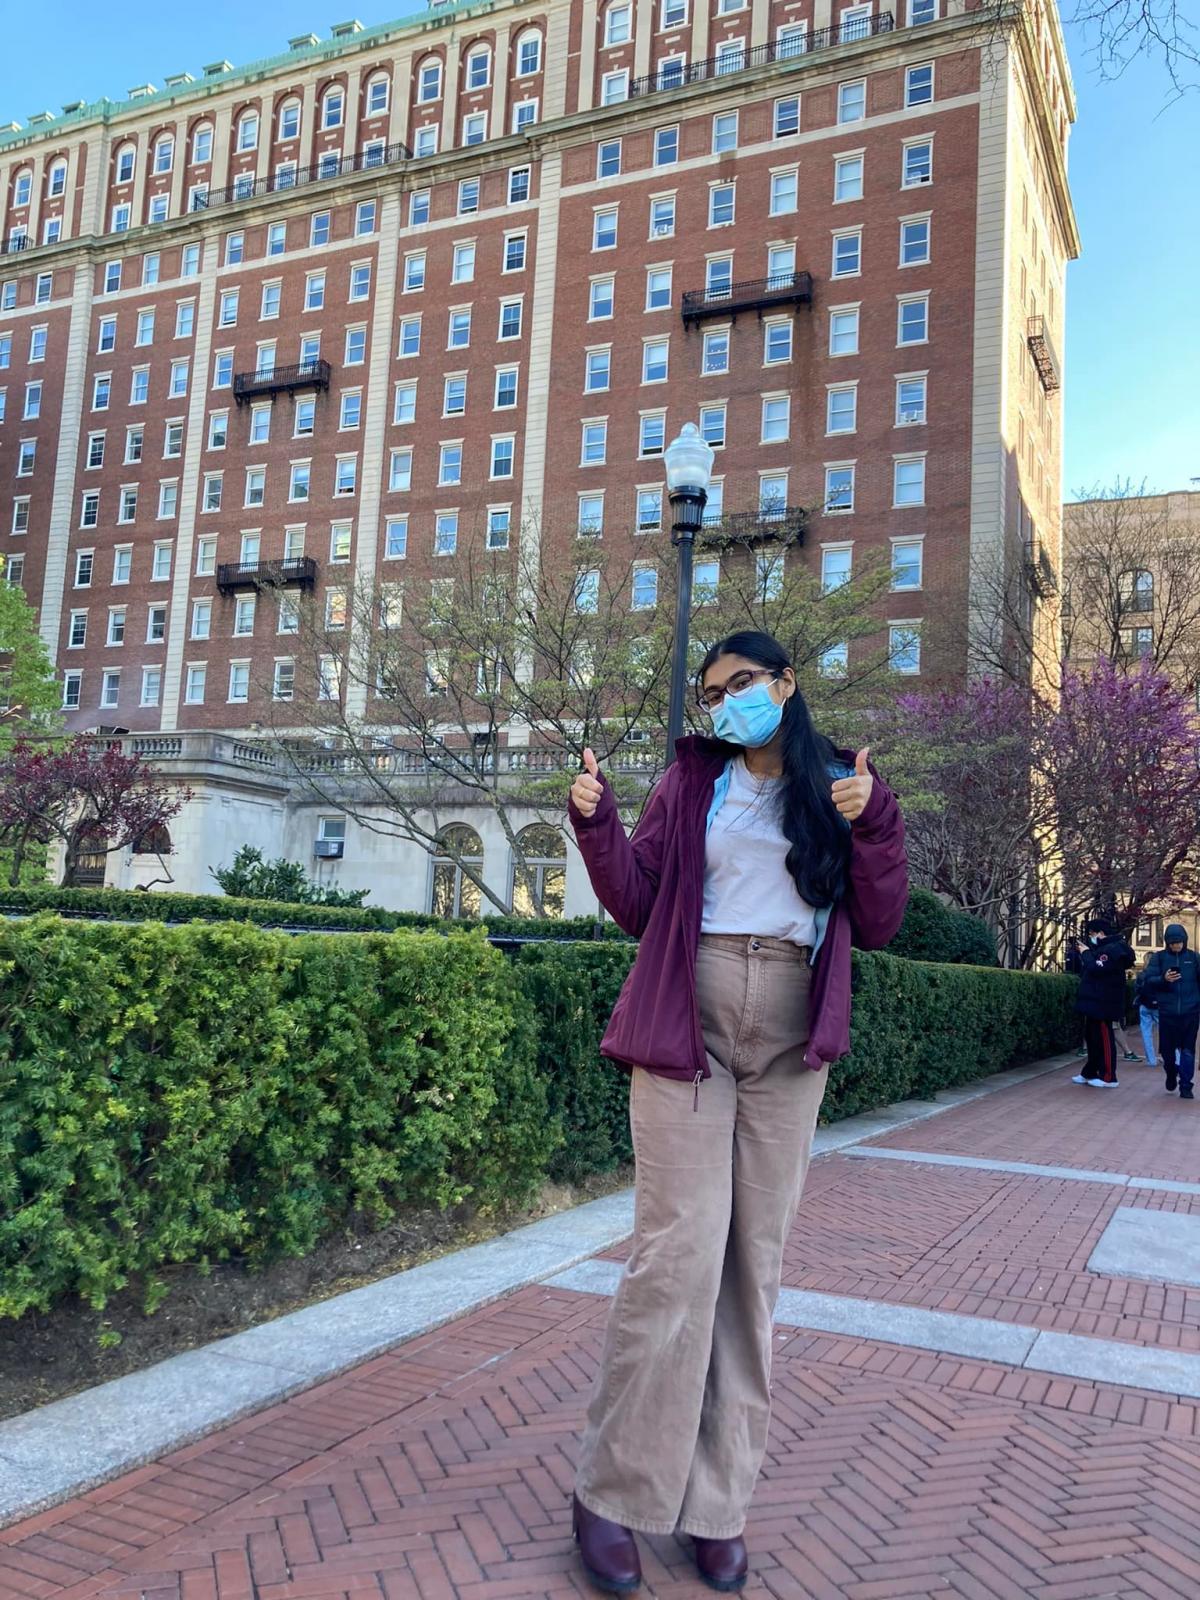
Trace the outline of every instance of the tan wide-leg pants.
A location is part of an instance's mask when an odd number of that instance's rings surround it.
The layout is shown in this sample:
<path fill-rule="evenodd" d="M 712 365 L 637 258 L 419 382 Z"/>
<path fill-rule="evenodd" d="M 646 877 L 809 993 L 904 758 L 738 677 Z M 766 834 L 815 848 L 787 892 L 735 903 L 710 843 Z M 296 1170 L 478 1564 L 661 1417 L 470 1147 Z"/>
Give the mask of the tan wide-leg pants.
<path fill-rule="evenodd" d="M 804 1067 L 810 971 L 805 951 L 779 940 L 723 935 L 702 937 L 697 968 L 698 995 L 711 1078 L 698 1085 L 633 1071 L 629 1110 L 637 1166 L 634 1246 L 615 1297 L 579 1457 L 576 1492 L 587 1509 L 639 1532 L 727 1538 L 741 1533 L 768 1437 L 773 1316 L 785 1240 L 798 1206 L 827 1075 Z"/>

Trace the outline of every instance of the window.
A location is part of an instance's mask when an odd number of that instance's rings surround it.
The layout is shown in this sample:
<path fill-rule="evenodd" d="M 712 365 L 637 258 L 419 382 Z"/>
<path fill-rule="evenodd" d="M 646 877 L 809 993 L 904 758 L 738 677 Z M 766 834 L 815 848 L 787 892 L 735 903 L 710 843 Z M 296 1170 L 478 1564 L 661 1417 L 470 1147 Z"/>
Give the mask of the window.
<path fill-rule="evenodd" d="M 443 415 L 462 415 L 466 408 L 467 380 L 465 375 L 445 378 L 444 385 Z"/>
<path fill-rule="evenodd" d="M 669 342 L 665 340 L 656 340 L 643 343 L 643 359 L 642 380 L 643 384 L 664 382 L 668 379 Z"/>
<path fill-rule="evenodd" d="M 604 497 L 603 492 L 580 494 L 578 499 L 577 518 L 577 534 L 581 537 L 601 536 L 603 529 Z"/>
<path fill-rule="evenodd" d="M 738 113 L 734 111 L 716 114 L 713 118 L 711 146 L 713 153 L 721 153 L 736 150 L 738 141 Z"/>
<path fill-rule="evenodd" d="M 265 468 L 250 468 L 246 470 L 245 481 L 244 505 L 250 507 L 263 505 L 265 498 Z"/>
<path fill-rule="evenodd" d="M 230 662 L 229 675 L 228 700 L 232 703 L 243 703 L 249 700 L 249 686 L 250 662 Z"/>
<path fill-rule="evenodd" d="M 173 549 L 171 541 L 156 541 L 153 548 L 151 578 L 156 581 L 165 581 L 170 579 Z"/>
<path fill-rule="evenodd" d="M 589 320 L 604 320 L 612 318 L 614 311 L 614 278 L 593 279 L 590 286 Z"/>
<path fill-rule="evenodd" d="M 113 205 L 110 227 L 110 231 L 116 233 L 128 231 L 131 220 L 131 205 L 127 202 L 121 202 Z"/>
<path fill-rule="evenodd" d="M 82 495 L 80 526 L 84 528 L 94 528 L 98 525 L 99 517 L 99 491 L 87 491 Z"/>
<path fill-rule="evenodd" d="M 87 620 L 87 610 L 70 612 L 68 639 L 68 648 L 82 648 L 86 642 Z"/>
<path fill-rule="evenodd" d="M 344 109 L 345 101 L 344 92 L 339 86 L 326 91 L 322 104 L 321 127 L 326 130 L 331 130 L 342 126 L 344 118 Z"/>
<path fill-rule="evenodd" d="M 925 504 L 925 460 L 922 456 L 914 458 L 897 458 L 894 463 L 894 487 L 893 504 L 898 507 Z"/>
<path fill-rule="evenodd" d="M 763 398 L 761 408 L 761 442 L 766 443 L 786 441 L 789 436 L 790 418 L 790 399 L 785 396 L 767 396 Z"/>
<path fill-rule="evenodd" d="M 661 456 L 665 448 L 666 412 L 642 414 L 639 425 L 639 457 Z"/>
<path fill-rule="evenodd" d="M 170 135 L 159 138 L 154 145 L 152 167 L 152 171 L 155 175 L 170 173 L 173 164 L 174 140 Z"/>
<path fill-rule="evenodd" d="M 764 474 L 760 476 L 758 513 L 761 520 L 776 520 L 783 517 L 787 507 L 788 497 L 788 473 L 778 473 Z"/>
<path fill-rule="evenodd" d="M 149 346 L 153 341 L 155 318 L 154 310 L 144 310 L 137 314 L 134 342 L 136 346 Z M 235 301 L 236 308 L 236 291 L 234 291 Z"/>
<path fill-rule="evenodd" d="M 838 309 L 831 309 L 829 325 L 829 355 L 834 356 L 858 354 L 859 345 L 859 308 L 855 306 Z"/>
<path fill-rule="evenodd" d="M 302 559 L 304 555 L 306 530 L 304 525 L 286 528 L 284 532 L 284 560 L 291 561 Z"/>
<path fill-rule="evenodd" d="M 526 264 L 527 234 L 523 231 L 506 234 L 504 242 L 503 271 L 509 273 L 523 270 Z"/>
<path fill-rule="evenodd" d="M 145 404 L 148 398 L 149 384 L 149 368 L 141 367 L 132 369 L 131 378 L 131 385 L 130 404 Z"/>
<path fill-rule="evenodd" d="M 474 243 L 454 245 L 453 252 L 451 282 L 455 284 L 474 280 L 474 273 L 476 248 Z"/>
<path fill-rule="evenodd" d="M 733 260 L 732 256 L 709 257 L 706 264 L 705 296 L 709 299 L 719 299 L 728 297 L 732 287 L 732 276 Z"/>
<path fill-rule="evenodd" d="M 938 12 L 938 0 L 909 0 L 909 20 L 912 25 L 919 25 L 937 20 Z"/>
<path fill-rule="evenodd" d="M 699 417 L 701 434 L 706 443 L 714 449 L 723 448 L 726 442 L 727 410 L 725 403 L 701 407 Z"/>
<path fill-rule="evenodd" d="M 913 675 L 920 673 L 920 654 L 921 638 L 919 625 L 906 623 L 892 625 L 889 629 L 889 664 L 892 670 L 900 674 Z"/>
<path fill-rule="evenodd" d="M 721 75 L 741 70 L 745 63 L 745 50 L 743 41 L 738 39 L 718 43 L 716 54 L 716 74 Z"/>
<path fill-rule="evenodd" d="M 516 407 L 518 400 L 518 368 L 514 367 L 496 368 L 493 409 L 508 409 Z"/>
<path fill-rule="evenodd" d="M 921 264 L 928 264 L 930 260 L 930 217 L 903 220 L 900 225 L 900 266 L 906 266 Z"/>
<path fill-rule="evenodd" d="M 765 365 L 779 364 L 791 361 L 793 322 L 788 318 L 764 321 L 764 353 L 763 360 Z"/>
<path fill-rule="evenodd" d="M 186 396 L 188 379 L 189 361 L 184 360 L 171 363 L 168 393 L 170 397 L 181 397 Z"/>
<path fill-rule="evenodd" d="M 197 576 L 212 576 L 215 572 L 215 562 L 217 542 L 215 536 L 198 539 L 196 546 L 197 553 L 196 572 Z"/>
<path fill-rule="evenodd" d="M 201 255 L 201 248 L 199 244 L 192 244 L 183 246 L 181 256 L 180 277 L 185 279 L 198 276 L 200 271 Z"/>
<path fill-rule="evenodd" d="M 486 543 L 488 550 L 505 550 L 509 548 L 511 528 L 511 507 L 489 507 L 488 514 Z"/>
<path fill-rule="evenodd" d="M 251 408 L 249 439 L 250 444 L 260 444 L 269 442 L 272 407 L 268 405 L 256 405 Z"/>
<path fill-rule="evenodd" d="M 89 435 L 87 461 L 87 468 L 98 468 L 103 465 L 105 450 L 105 434 L 101 432 Z"/>
<path fill-rule="evenodd" d="M 239 292 L 236 288 L 222 292 L 220 299 L 218 323 L 218 327 L 230 327 L 236 325 L 238 316 L 239 298 Z"/>
<path fill-rule="evenodd" d="M 26 496 L 14 498 L 12 516 L 11 531 L 13 535 L 21 535 L 27 533 L 29 525 L 30 497 Z"/>
<path fill-rule="evenodd" d="M 157 706 L 160 702 L 162 679 L 162 669 L 158 667 L 145 667 L 142 672 L 140 703 L 143 707 L 148 706 Z"/>
<path fill-rule="evenodd" d="M 462 465 L 463 449 L 460 441 L 441 445 L 439 449 L 439 461 L 438 484 L 444 486 L 458 486 L 462 480 Z"/>
<path fill-rule="evenodd" d="M 513 133 L 520 133 L 536 124 L 538 117 L 538 99 L 526 99 L 516 103 L 513 108 Z"/>
<path fill-rule="evenodd" d="M 226 236 L 224 258 L 226 265 L 240 264 L 243 260 L 244 246 L 244 236 L 241 231 L 231 233 Z"/>
<path fill-rule="evenodd" d="M 490 476 L 494 479 L 513 477 L 514 468 L 515 440 L 512 435 L 494 436 L 492 440 Z"/>
<path fill-rule="evenodd" d="M 864 157 L 860 154 L 842 156 L 835 159 L 834 201 L 838 203 L 863 199 Z"/>
<path fill-rule="evenodd" d="M 662 488 L 656 487 L 638 490 L 636 501 L 636 532 L 641 533 L 661 530 L 662 523 Z"/>
<path fill-rule="evenodd" d="M 250 111 L 242 114 L 237 124 L 236 149 L 240 152 L 251 151 L 256 149 L 258 141 L 258 118 L 257 113 Z"/>
<path fill-rule="evenodd" d="M 346 627 L 347 611 L 347 591 L 341 587 L 328 589 L 325 596 L 324 625 L 327 631 L 337 631 Z"/>
<path fill-rule="evenodd" d="M 841 642 L 825 648 L 818 656 L 818 670 L 823 677 L 832 678 L 846 677 L 848 670 L 848 643 Z"/>
<path fill-rule="evenodd" d="M 81 703 L 82 683 L 82 671 L 74 670 L 63 673 L 63 690 L 62 705 L 64 709 L 78 709 Z"/>
<path fill-rule="evenodd" d="M 679 130 L 677 126 L 655 129 L 653 153 L 653 166 L 671 165 L 678 161 L 679 153 Z"/>
<path fill-rule="evenodd" d="M 774 103 L 773 133 L 776 138 L 784 137 L 798 132 L 800 123 L 800 103 L 798 95 L 777 99 Z"/>
<path fill-rule="evenodd" d="M 39 381 L 26 384 L 25 389 L 23 415 L 23 420 L 34 420 L 40 417 L 42 394 L 42 383 Z"/>
<path fill-rule="evenodd" d="M 604 45 L 610 47 L 628 42 L 631 36 L 631 20 L 632 8 L 628 3 L 610 4 L 605 14 Z"/>
<path fill-rule="evenodd" d="M 903 148 L 902 175 L 902 187 L 915 187 L 932 181 L 932 141 L 925 139 L 905 144 Z"/>
<path fill-rule="evenodd" d="M 688 5 L 687 0 L 661 0 L 661 28 L 665 31 L 686 25 L 688 12 Z"/>
<path fill-rule="evenodd" d="M 350 273 L 348 300 L 352 303 L 364 301 L 370 299 L 371 285 L 371 267 L 369 263 L 360 263 L 351 266 Z"/>
<path fill-rule="evenodd" d="M 676 201 L 674 195 L 651 198 L 650 207 L 650 238 L 657 238 L 674 236 L 676 220 Z"/>
<path fill-rule="evenodd" d="M 463 134 L 462 143 L 466 146 L 471 146 L 483 143 L 487 136 L 487 112 L 477 111 L 465 115 L 463 122 Z"/>
<path fill-rule="evenodd" d="M 821 589 L 824 594 L 831 593 L 849 582 L 852 574 L 852 549 L 848 546 L 833 546 L 823 548 L 821 559 Z"/>
<path fill-rule="evenodd" d="M 898 321 L 897 344 L 901 346 L 928 342 L 928 295 L 902 298 L 898 304 Z"/>
<path fill-rule="evenodd" d="M 825 500 L 824 509 L 827 514 L 854 511 L 855 468 L 853 464 L 827 466 L 825 470 Z"/>
<path fill-rule="evenodd" d="M 418 74 L 418 86 L 417 99 L 418 103 L 428 103 L 441 98 L 442 66 L 440 59 L 428 57 L 421 63 Z"/>
<path fill-rule="evenodd" d="M 165 641 L 166 633 L 167 605 L 163 604 L 149 606 L 147 616 L 147 643 L 159 643 Z"/>
<path fill-rule="evenodd" d="M 457 548 L 458 524 L 458 511 L 438 512 L 435 517 L 435 540 L 434 551 L 435 555 L 455 555 Z"/>
<path fill-rule="evenodd" d="M 861 269 L 861 247 L 862 237 L 860 229 L 836 233 L 833 237 L 832 277 L 843 277 L 859 275 Z"/>
<path fill-rule="evenodd" d="M 415 383 L 397 385 L 394 393 L 393 416 L 393 424 L 407 424 L 415 421 L 416 398 L 417 388 Z"/>
<path fill-rule="evenodd" d="M 480 190 L 481 180 L 477 177 L 460 180 L 458 187 L 457 202 L 457 213 L 461 215 L 472 214 L 478 211 L 480 202 Z"/>
<path fill-rule="evenodd" d="M 926 390 L 927 380 L 924 375 L 896 379 L 896 426 L 924 424 L 926 420 Z"/>
<path fill-rule="evenodd" d="M 410 490 L 411 485 L 412 451 L 409 447 L 404 449 L 393 449 L 390 454 L 389 479 L 389 490 L 394 492 Z"/>
<path fill-rule="evenodd" d="M 240 546 L 240 562 L 244 565 L 253 565 L 259 562 L 261 541 L 258 531 L 244 533 L 241 537 Z"/>
<path fill-rule="evenodd" d="M 133 146 L 127 145 L 118 150 L 116 165 L 116 181 L 119 185 L 133 180 L 135 166 L 135 151 Z"/>
<path fill-rule="evenodd" d="M 931 62 L 923 65 L 908 67 L 905 72 L 905 92 L 904 103 L 907 108 L 933 102 L 933 66 Z"/>
<path fill-rule="evenodd" d="M 603 464 L 606 459 L 607 425 L 606 419 L 583 423 L 582 430 L 581 465 Z"/>
<path fill-rule="evenodd" d="M 1143 613 L 1152 612 L 1154 608 L 1154 582 L 1152 573 L 1144 569 L 1130 569 L 1120 574 L 1118 582 L 1118 606 L 1121 613 Z"/>
<path fill-rule="evenodd" d="M 507 340 L 519 338 L 522 332 L 523 312 L 523 303 L 520 298 L 509 300 L 501 300 L 500 307 L 499 340 Z"/>
<path fill-rule="evenodd" d="M 20 477 L 31 476 L 34 472 L 36 457 L 36 440 L 21 440 L 19 444 L 16 476 Z"/>
<path fill-rule="evenodd" d="M 601 103 L 606 106 L 620 103 L 628 98 L 629 74 L 627 70 L 618 70 L 605 73 L 602 77 Z"/>
<path fill-rule="evenodd" d="M 346 329 L 345 344 L 344 366 L 363 364 L 365 360 L 366 342 L 366 331 L 364 327 Z"/>
<path fill-rule="evenodd" d="M 317 247 L 329 243 L 331 234 L 330 212 L 313 213 L 310 219 L 310 246 Z M 284 224 L 272 225 L 272 235 L 276 226 L 279 230 L 279 250 L 268 248 L 268 254 L 282 253 L 284 237 L 283 230 Z"/>
<path fill-rule="evenodd" d="M 866 80 L 857 80 L 838 85 L 837 108 L 837 123 L 844 124 L 862 120 L 865 116 Z"/>
<path fill-rule="evenodd" d="M 672 303 L 672 269 L 668 268 L 648 268 L 646 283 L 646 310 L 669 309 Z"/>
<path fill-rule="evenodd" d="M 730 340 L 730 331 L 726 328 L 705 330 L 703 337 L 701 370 L 704 375 L 722 374 L 729 372 Z"/>
<path fill-rule="evenodd" d="M 530 192 L 530 168 L 526 166 L 510 169 L 508 176 L 507 203 L 511 205 L 523 203 L 529 200 Z"/>
<path fill-rule="evenodd" d="M 385 529 L 385 559 L 404 559 L 407 553 L 408 518 L 387 518 Z"/>
<path fill-rule="evenodd" d="M 600 392 L 609 389 L 611 368 L 611 353 L 609 347 L 587 352 L 585 363 L 585 377 L 584 388 L 585 392 Z"/>
<path fill-rule="evenodd" d="M 595 614 L 598 610 L 599 603 L 600 575 L 599 570 L 583 570 L 577 576 L 574 592 L 574 604 L 578 614 Z"/>
<path fill-rule="evenodd" d="M 163 458 L 174 459 L 182 456 L 183 436 L 184 426 L 182 422 L 170 422 L 165 426 Z"/>
<path fill-rule="evenodd" d="M 348 496 L 356 493 L 357 485 L 357 457 L 338 457 L 335 466 L 334 496 Z"/>
<path fill-rule="evenodd" d="M 94 377 L 92 410 L 104 410 L 108 409 L 111 393 L 111 374 L 98 374 Z"/>
<path fill-rule="evenodd" d="M 126 428 L 126 435 L 124 459 L 126 464 L 135 464 L 141 461 L 143 450 L 144 430 L 139 425 Z M 214 413 L 210 426 L 210 445 L 212 444 L 213 426 L 219 418 L 224 418 L 225 413 Z M 222 436 L 222 446 L 224 441 Z"/>
<path fill-rule="evenodd" d="M 51 217 L 44 220 L 43 225 L 43 244 L 57 243 L 62 238 L 62 217 Z"/>
<path fill-rule="evenodd" d="M 361 406 L 362 402 L 361 391 L 345 391 L 341 396 L 340 405 L 339 428 L 343 430 L 358 429 L 361 419 Z"/>
<path fill-rule="evenodd" d="M 732 225 L 735 219 L 735 184 L 731 183 L 711 184 L 709 192 L 709 211 L 708 224 L 709 228 Z"/>
<path fill-rule="evenodd" d="M 377 204 L 375 200 L 360 201 L 356 206 L 354 232 L 355 237 L 366 237 L 371 235 L 376 231 L 377 219 Z M 367 147 L 367 156 L 371 154 L 371 148 Z"/>
<path fill-rule="evenodd" d="M 798 173 L 796 169 L 790 169 L 784 172 L 772 174 L 770 182 L 770 196 L 769 211 L 772 216 L 794 213 L 798 206 Z"/>
<path fill-rule="evenodd" d="M 121 287 L 122 271 L 122 263 L 118 261 L 110 261 L 104 266 L 103 289 L 104 293 L 113 293 L 119 291 Z"/>
<path fill-rule="evenodd" d="M 827 391 L 827 412 L 826 433 L 831 434 L 852 432 L 856 431 L 857 385 L 848 385 L 840 387 L 830 387 Z"/>
<path fill-rule="evenodd" d="M 87 550 L 76 552 L 76 565 L 74 587 L 87 587 L 91 585 L 94 562 L 94 551 Z"/>
<path fill-rule="evenodd" d="M 923 567 L 923 543 L 918 541 L 893 541 L 891 564 L 891 590 L 896 591 L 918 590 L 922 587 Z"/>
<path fill-rule="evenodd" d="M 214 365 L 213 388 L 232 388 L 233 376 L 233 352 L 216 352 L 214 359 Z"/>
<path fill-rule="evenodd" d="M 635 565 L 632 578 L 631 608 L 635 610 L 645 610 L 652 609 L 657 605 L 658 589 L 658 573 L 656 567 L 648 565 Z"/>
<path fill-rule="evenodd" d="M 619 139 L 602 142 L 597 147 L 597 178 L 604 178 L 619 175 L 621 170 L 621 142 Z"/>

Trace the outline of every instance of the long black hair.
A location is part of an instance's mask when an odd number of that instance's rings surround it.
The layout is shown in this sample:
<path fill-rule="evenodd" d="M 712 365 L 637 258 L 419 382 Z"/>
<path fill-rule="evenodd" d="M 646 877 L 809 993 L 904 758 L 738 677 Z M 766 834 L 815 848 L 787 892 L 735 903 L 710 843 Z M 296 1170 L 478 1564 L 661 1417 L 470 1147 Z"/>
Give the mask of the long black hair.
<path fill-rule="evenodd" d="M 814 728 L 806 702 L 798 688 L 784 703 L 781 730 L 783 785 L 781 796 L 781 825 L 790 846 L 785 863 L 802 898 L 815 908 L 828 907 L 843 891 L 850 850 L 849 830 L 834 806 L 831 794 L 833 776 L 829 768 L 840 760 L 831 741 Z M 793 667 L 787 653 L 775 638 L 763 632 L 748 630 L 735 633 L 715 643 L 707 652 L 695 678 L 699 689 L 708 670 L 724 655 L 738 655 L 778 674 Z"/>

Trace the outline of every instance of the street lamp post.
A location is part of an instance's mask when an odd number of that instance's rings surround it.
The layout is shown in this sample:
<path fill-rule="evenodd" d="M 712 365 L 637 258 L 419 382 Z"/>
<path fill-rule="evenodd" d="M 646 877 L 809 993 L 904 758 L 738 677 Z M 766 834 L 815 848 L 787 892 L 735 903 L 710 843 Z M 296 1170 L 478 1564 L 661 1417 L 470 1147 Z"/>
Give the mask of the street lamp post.
<path fill-rule="evenodd" d="M 688 422 L 664 452 L 668 493 L 672 516 L 672 543 L 678 551 L 677 589 L 668 724 L 667 765 L 674 761 L 676 742 L 683 734 L 685 697 L 688 673 L 687 662 L 695 537 L 702 524 L 715 453 L 702 438 L 695 424 Z"/>

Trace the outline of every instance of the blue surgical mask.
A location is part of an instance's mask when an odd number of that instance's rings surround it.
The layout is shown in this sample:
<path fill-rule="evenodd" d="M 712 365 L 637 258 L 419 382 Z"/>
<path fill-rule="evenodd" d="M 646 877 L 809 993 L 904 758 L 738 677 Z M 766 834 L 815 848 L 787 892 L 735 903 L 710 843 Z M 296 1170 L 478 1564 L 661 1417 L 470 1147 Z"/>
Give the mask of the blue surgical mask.
<path fill-rule="evenodd" d="M 712 718 L 714 731 L 719 738 L 745 748 L 758 748 L 769 743 L 779 728 L 784 707 L 773 699 L 768 684 L 758 683 L 751 685 L 737 694 L 727 694 L 714 712 Z"/>

